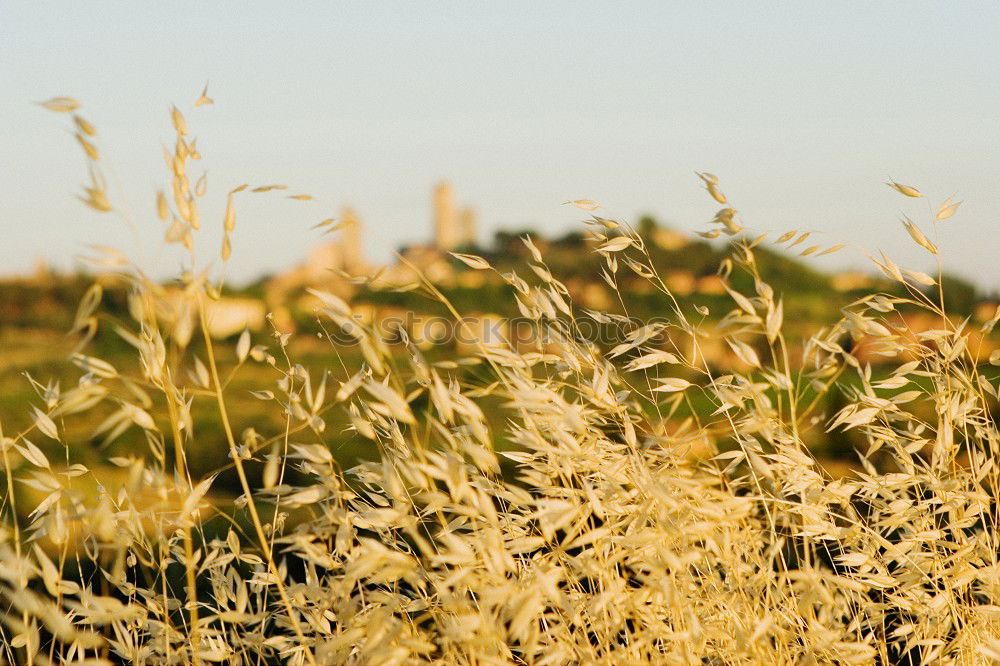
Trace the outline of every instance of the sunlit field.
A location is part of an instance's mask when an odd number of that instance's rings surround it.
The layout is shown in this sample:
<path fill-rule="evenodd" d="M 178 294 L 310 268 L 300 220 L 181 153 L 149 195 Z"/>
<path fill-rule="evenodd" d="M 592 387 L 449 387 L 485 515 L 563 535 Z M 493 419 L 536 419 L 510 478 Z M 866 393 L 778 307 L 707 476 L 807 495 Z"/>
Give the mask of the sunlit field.
<path fill-rule="evenodd" d="M 875 252 L 871 275 L 850 283 L 825 272 L 820 261 L 849 242 L 815 241 L 807 230 L 756 233 L 712 172 L 692 175 L 692 186 L 705 189 L 706 222 L 699 238 L 678 240 L 656 222 L 610 219 L 597 201 L 575 200 L 581 232 L 556 240 L 529 233 L 498 234 L 493 246 L 462 245 L 421 265 L 413 252 L 401 253 L 394 278 L 381 271 L 336 274 L 289 288 L 288 307 L 268 309 L 260 326 L 221 327 L 223 304 L 267 301 L 255 288 L 232 286 L 223 279 L 242 211 L 264 196 L 306 203 L 311 195 L 281 184 L 210 183 L 195 137 L 199 115 L 213 112 L 207 89 L 193 104 L 169 109 L 175 140 L 165 153 L 165 185 L 135 218 L 121 213 L 105 174 L 101 135 L 72 97 L 43 102 L 75 136 L 86 160 L 80 203 L 125 224 L 155 225 L 186 267 L 171 280 L 154 279 L 121 248 L 92 246 L 87 272 L 3 287 L 6 326 L 0 336 L 0 446 L 4 471 L 0 557 L 0 659 L 15 664 L 970 664 L 1000 660 L 997 379 L 999 308 L 971 294 L 957 278 L 911 270 Z M 889 182 L 907 235 L 936 262 L 936 243 L 962 213 L 959 200 L 928 203 L 915 186 Z M 336 239 L 350 227 L 330 217 L 306 232 Z M 226 202 L 222 220 L 200 215 L 203 199 Z"/>

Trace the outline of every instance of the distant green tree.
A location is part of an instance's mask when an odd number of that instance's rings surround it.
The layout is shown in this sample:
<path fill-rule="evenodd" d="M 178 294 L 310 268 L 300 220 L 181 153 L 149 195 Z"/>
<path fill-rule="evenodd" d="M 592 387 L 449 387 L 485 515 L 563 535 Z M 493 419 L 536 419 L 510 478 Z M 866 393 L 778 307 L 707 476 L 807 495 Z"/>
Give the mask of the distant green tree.
<path fill-rule="evenodd" d="M 585 245 L 584 236 L 582 232 L 574 230 L 566 233 L 553 241 L 554 245 L 562 248 L 579 250 Z"/>
<path fill-rule="evenodd" d="M 644 238 L 648 238 L 657 229 L 659 225 L 655 218 L 649 215 L 644 215 L 639 220 L 637 224 L 637 230 Z"/>
<path fill-rule="evenodd" d="M 538 239 L 539 235 L 536 231 L 529 229 L 522 229 L 517 231 L 499 230 L 494 233 L 493 244 L 494 253 L 502 254 L 511 254 L 519 256 L 524 253 L 525 248 L 520 238 L 527 236 Z"/>
<path fill-rule="evenodd" d="M 942 275 L 941 286 L 945 307 L 948 312 L 964 316 L 972 314 L 975 304 L 979 300 L 975 285 L 964 279 L 952 274 L 946 273 Z M 937 302 L 939 296 L 938 287 L 928 287 L 925 291 L 932 300 Z"/>
<path fill-rule="evenodd" d="M 754 251 L 759 270 L 765 281 L 787 293 L 796 292 L 800 293 L 811 292 L 820 293 L 830 289 L 830 279 L 828 275 L 813 268 L 808 264 L 796 258 L 789 257 L 759 246 Z"/>

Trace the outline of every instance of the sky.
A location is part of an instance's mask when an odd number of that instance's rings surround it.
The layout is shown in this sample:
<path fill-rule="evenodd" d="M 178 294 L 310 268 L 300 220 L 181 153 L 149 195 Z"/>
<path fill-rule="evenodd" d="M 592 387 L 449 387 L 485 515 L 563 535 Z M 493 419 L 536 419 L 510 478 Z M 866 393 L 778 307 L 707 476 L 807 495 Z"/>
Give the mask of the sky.
<path fill-rule="evenodd" d="M 28 271 L 39 257 L 67 269 L 91 242 L 120 247 L 158 275 L 169 275 L 181 265 L 178 253 L 162 249 L 163 225 L 155 218 L 154 193 L 166 185 L 161 146 L 171 145 L 170 104 L 184 111 L 209 175 L 200 256 L 207 262 L 217 255 L 227 190 L 241 183 L 285 183 L 317 200 L 301 203 L 270 194 L 241 197 L 228 275 L 238 281 L 291 267 L 323 238 L 309 227 L 351 204 L 365 223 L 365 250 L 375 261 L 389 261 L 395 248 L 431 237 L 431 187 L 443 178 L 452 182 L 459 202 L 478 209 L 481 240 L 499 229 L 535 228 L 550 234 L 581 228 L 585 214 L 563 202 L 589 198 L 603 204 L 602 215 L 632 220 L 645 212 L 682 231 L 705 230 L 719 206 L 706 195 L 693 171 L 712 171 L 748 228 L 762 233 L 809 229 L 818 244 L 849 243 L 841 253 L 809 260 L 828 270 L 869 265 L 866 254 L 884 250 L 909 269 L 933 270 L 936 261 L 908 237 L 898 218 L 905 213 L 938 241 L 944 266 L 989 290 L 1000 289 L 1000 182 L 1000 2 L 354 2 L 92 2 L 2 0 L 0 9 L 0 275 Z M 33 104 L 60 94 L 81 100 L 81 113 L 96 126 L 113 199 L 134 223 L 90 212 L 73 197 L 86 178 L 85 163 L 69 129 L 69 119 Z M 964 202 L 954 217 L 933 227 L 932 214 L 949 195 Z M 919 188 L 927 197 L 909 200 L 884 185 L 889 178 Z M 215 105 L 191 108 L 207 80 Z"/>

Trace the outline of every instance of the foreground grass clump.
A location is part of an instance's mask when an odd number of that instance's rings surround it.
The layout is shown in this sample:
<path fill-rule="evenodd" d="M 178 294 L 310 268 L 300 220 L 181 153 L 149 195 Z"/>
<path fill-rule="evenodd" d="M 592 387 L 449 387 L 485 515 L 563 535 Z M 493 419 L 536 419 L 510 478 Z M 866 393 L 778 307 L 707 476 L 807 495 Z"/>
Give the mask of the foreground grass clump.
<path fill-rule="evenodd" d="M 658 321 L 638 324 L 617 314 L 590 312 L 587 317 L 630 325 L 627 341 L 608 350 L 584 336 L 567 290 L 533 247 L 532 275 L 504 274 L 524 314 L 544 335 L 533 349 L 486 342 L 470 357 L 431 363 L 412 345 L 402 355 L 352 317 L 348 303 L 318 292 L 325 327 L 351 337 L 366 361 L 358 369 L 306 368 L 291 357 L 288 337 L 278 331 L 268 346 L 242 335 L 229 373 L 208 331 L 204 308 L 220 286 L 192 267 L 180 278 L 187 298 L 179 305 L 121 255 L 106 251 L 104 261 L 130 282 L 129 317 L 114 329 L 136 348 L 134 373 L 87 354 L 86 341 L 103 325 L 99 288 L 87 293 L 76 319 L 80 381 L 70 389 L 41 384 L 32 429 L 1 435 L 6 484 L 0 552 L 3 658 L 11 663 L 620 664 L 980 663 L 1000 656 L 1000 573 L 998 569 L 996 378 L 982 372 L 966 328 L 919 288 L 936 280 L 881 259 L 883 273 L 909 289 L 909 298 L 875 293 L 845 308 L 842 320 L 805 341 L 784 339 L 780 285 L 767 285 L 757 275 L 751 241 L 726 207 L 715 219 L 734 240 L 722 275 L 741 270 L 754 279 L 753 293 L 731 291 L 732 311 L 711 314 L 679 303 Z M 176 147 L 168 157 L 171 193 L 157 197 L 169 240 L 193 248 L 203 184 L 190 185 L 186 170 L 197 153 L 181 113 L 175 110 Z M 115 409 L 96 429 L 104 436 L 139 430 L 148 447 L 109 459 L 116 473 L 75 464 L 66 426 L 109 404 Z M 594 217 L 591 234 L 612 286 L 620 270 L 641 276 L 669 296 L 637 232 L 612 220 Z M 224 468 L 240 489 L 233 503 L 214 493 L 217 477 L 194 478 L 187 457 L 199 435 L 191 414 L 194 403 L 213 405 L 226 433 Z M 267 433 L 229 419 L 227 386 L 246 362 L 271 368 L 273 379 L 254 393 L 285 426 Z M 859 444 L 860 474 L 834 479 L 818 465 L 803 442 L 816 429 L 848 430 Z M 345 412 L 355 437 L 370 444 L 370 462 L 342 471 L 327 443 L 327 419 Z M 92 172 L 84 201 L 103 213 L 115 210 L 101 179 L 93 127 L 76 119 Z M 898 311 L 916 307 L 940 318 L 940 329 L 916 334 L 903 328 Z M 702 349 L 720 338 L 740 361 L 741 372 L 719 373 Z M 228 259 L 237 188 L 229 196 L 222 259 Z M 876 371 L 857 354 L 860 345 L 885 357 L 888 369 Z M 844 394 L 837 413 L 817 412 L 830 391 Z M 503 410 L 501 431 L 483 414 L 486 402 Z M 725 204 L 715 176 L 701 174 L 711 196 Z M 32 441 L 59 442 L 62 463 Z M 492 270 L 480 257 L 459 255 L 473 270 Z M 56 111 L 75 112 L 75 101 L 50 101 Z M 937 249 L 909 222 L 913 238 L 935 253 Z M 451 307 L 432 283 L 418 287 Z M 179 307 L 191 316 L 164 316 Z"/>

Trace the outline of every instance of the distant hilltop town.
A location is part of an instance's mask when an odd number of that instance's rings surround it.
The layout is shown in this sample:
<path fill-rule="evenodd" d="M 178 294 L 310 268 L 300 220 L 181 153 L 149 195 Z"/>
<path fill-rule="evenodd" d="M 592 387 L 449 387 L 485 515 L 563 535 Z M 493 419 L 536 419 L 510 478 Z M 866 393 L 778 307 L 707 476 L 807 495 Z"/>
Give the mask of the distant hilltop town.
<path fill-rule="evenodd" d="M 206 303 L 210 334 L 223 339 L 245 330 L 262 331 L 274 326 L 278 331 L 315 330 L 318 301 L 309 288 L 324 290 L 350 301 L 356 314 L 369 322 L 408 321 L 414 328 L 407 331 L 411 340 L 433 341 L 433 330 L 418 330 L 426 320 L 432 327 L 440 309 L 410 288 L 425 279 L 436 284 L 461 311 L 479 317 L 485 324 L 518 316 L 518 307 L 500 273 L 524 270 L 532 258 L 521 238 L 529 235 L 576 305 L 592 310 L 614 312 L 620 308 L 616 290 L 633 295 L 630 316 L 654 316 L 669 309 L 669 301 L 650 284 L 627 270 L 618 271 L 611 286 L 603 258 L 594 251 L 594 238 L 582 229 L 547 238 L 530 229 L 498 230 L 489 239 L 481 240 L 475 208 L 459 202 L 449 182 L 435 184 L 429 196 L 427 239 L 399 249 L 399 259 L 385 266 L 374 265 L 364 254 L 365 225 L 361 216 L 349 206 L 342 209 L 335 223 L 333 240 L 315 245 L 301 264 L 243 287 L 227 287 L 223 295 Z M 728 247 L 672 230 L 647 216 L 631 222 L 643 240 L 662 283 L 672 293 L 721 317 L 732 305 L 718 267 L 729 254 Z M 804 261 L 764 242 L 755 249 L 758 269 L 771 284 L 782 284 L 786 313 L 809 313 L 789 321 L 833 321 L 844 303 L 873 287 L 886 291 L 897 288 L 870 274 L 858 272 L 825 273 L 822 262 Z M 6 327 L 64 330 L 72 323 L 71 314 L 93 276 L 83 274 L 61 275 L 41 263 L 33 275 L 0 280 L 0 332 Z M 944 283 L 950 311 L 980 321 L 988 320 L 997 307 L 998 295 L 977 293 L 974 285 L 950 276 Z M 179 284 L 164 283 L 163 321 L 181 338 L 194 330 L 193 314 Z M 485 257 L 499 272 L 470 269 L 450 252 L 472 253 Z M 99 276 L 108 297 L 123 299 L 121 283 L 111 275 Z M 933 323 L 913 321 L 910 326 L 917 331 Z M 521 274 L 533 280 L 530 269 Z M 736 288 L 753 289 L 751 283 Z"/>
<path fill-rule="evenodd" d="M 322 288 L 346 299 L 356 294 L 358 283 L 367 280 L 367 287 L 377 290 L 391 290 L 413 284 L 422 277 L 443 287 L 482 288 L 492 276 L 480 271 L 470 271 L 449 256 L 450 252 L 460 251 L 490 254 L 489 250 L 479 246 L 476 211 L 472 206 L 458 204 L 453 187 L 447 182 L 440 182 L 431 190 L 432 238 L 427 242 L 407 245 L 399 250 L 399 260 L 387 266 L 375 266 L 365 259 L 363 247 L 364 223 L 350 206 L 342 209 L 337 227 L 340 235 L 337 240 L 315 246 L 301 265 L 267 279 L 264 285 L 264 302 L 245 306 L 254 308 L 253 322 L 262 319 L 265 307 L 280 328 L 287 330 L 295 327 L 295 312 L 305 312 L 311 297 L 305 294 L 307 288 Z M 721 278 L 713 274 L 698 274 L 678 266 L 666 274 L 667 283 L 678 293 L 723 294 L 724 290 Z M 570 279 L 568 283 L 577 302 L 588 307 L 607 308 L 612 304 L 607 288 L 595 270 L 592 275 Z M 683 234 L 654 224 L 648 230 L 652 243 L 662 251 L 680 251 L 693 241 Z M 572 263 L 580 263 L 579 251 L 590 257 L 593 253 L 581 245 L 573 250 Z M 537 243 L 545 247 L 550 243 L 534 234 Z M 524 249 L 519 240 L 515 244 L 516 255 Z M 580 240 L 584 235 L 570 234 Z"/>
<path fill-rule="evenodd" d="M 222 338 L 247 328 L 264 329 L 267 316 L 280 331 L 292 331 L 311 324 L 318 302 L 307 290 L 316 287 L 351 301 L 355 311 L 369 321 L 403 318 L 406 313 L 428 310 L 420 296 L 399 294 L 423 278 L 446 290 L 464 290 L 469 299 L 465 309 L 491 319 L 517 313 L 499 275 L 489 271 L 471 270 L 448 253 L 469 252 L 484 256 L 502 271 L 521 267 L 529 258 L 520 237 L 530 234 L 554 274 L 559 275 L 575 304 L 595 310 L 614 310 L 617 303 L 614 292 L 602 276 L 604 262 L 593 250 L 590 234 L 574 230 L 559 238 L 545 238 L 531 230 L 497 232 L 490 242 L 480 243 L 475 209 L 458 203 L 452 185 L 440 181 L 430 192 L 429 240 L 400 248 L 398 261 L 378 267 L 364 257 L 365 224 L 351 207 L 344 207 L 337 222 L 335 240 L 314 246 L 301 265 L 264 279 L 253 294 L 232 294 L 212 303 L 211 322 L 212 333 Z M 648 216 L 635 222 L 637 232 L 645 238 L 664 285 L 675 295 L 707 303 L 726 299 L 726 285 L 716 271 L 728 250 L 658 224 Z M 860 272 L 825 273 L 813 262 L 805 262 L 760 246 L 756 250 L 761 270 L 785 286 L 790 308 L 800 301 L 804 307 L 816 308 L 828 293 L 856 294 L 875 285 L 877 278 Z M 617 275 L 618 287 L 648 300 L 651 313 L 658 309 L 651 283 L 624 272 Z M 970 285 L 965 294 L 953 294 L 948 302 L 969 314 L 978 300 L 977 318 L 994 307 L 992 299 L 981 302 Z M 825 307 L 833 317 L 838 308 Z"/>
<path fill-rule="evenodd" d="M 338 227 L 340 235 L 338 240 L 314 247 L 303 265 L 288 275 L 290 282 L 294 282 L 293 274 L 301 281 L 311 284 L 329 282 L 335 274 L 354 276 L 370 275 L 375 268 L 367 262 L 364 256 L 363 237 L 364 225 L 355 211 L 349 207 L 344 207 L 341 212 Z M 452 186 L 445 181 L 435 187 L 433 193 L 433 229 L 434 233 L 432 245 L 413 246 L 407 250 L 434 250 L 441 254 L 474 246 L 476 242 L 476 212 L 471 206 L 457 207 Z"/>
<path fill-rule="evenodd" d="M 378 288 L 393 288 L 412 283 L 418 279 L 418 272 L 432 281 L 447 281 L 454 276 L 453 263 L 448 256 L 449 252 L 473 248 L 477 241 L 477 216 L 474 207 L 457 205 L 453 187 L 447 182 L 440 182 L 434 187 L 432 195 L 433 237 L 430 244 L 415 244 L 403 248 L 400 253 L 403 260 L 386 267 L 374 266 L 364 256 L 364 224 L 352 207 L 344 207 L 340 214 L 337 240 L 315 246 L 301 265 L 266 280 L 264 304 L 280 324 L 292 325 L 287 311 L 291 301 L 307 287 L 321 287 L 346 298 L 355 290 L 353 278 L 374 277 L 372 284 Z"/>

